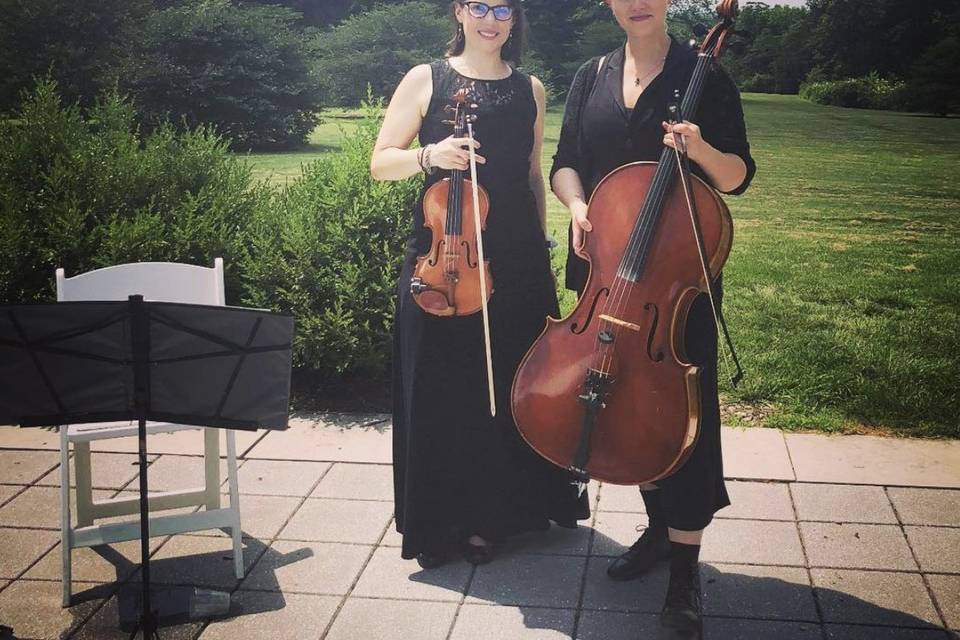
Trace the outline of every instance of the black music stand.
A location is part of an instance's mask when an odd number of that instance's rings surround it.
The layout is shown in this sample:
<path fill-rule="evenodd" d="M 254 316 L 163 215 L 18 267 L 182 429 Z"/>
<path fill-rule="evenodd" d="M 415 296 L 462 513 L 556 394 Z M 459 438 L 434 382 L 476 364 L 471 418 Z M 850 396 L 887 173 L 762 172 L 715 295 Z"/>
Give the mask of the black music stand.
<path fill-rule="evenodd" d="M 0 424 L 19 424 L 24 427 L 50 426 L 136 419 L 139 427 L 140 512 L 142 589 L 139 620 L 130 625 L 133 639 L 139 631 L 146 638 L 158 638 L 159 617 L 151 602 L 149 562 L 149 527 L 147 493 L 146 426 L 147 420 L 232 429 L 286 429 L 288 421 L 293 318 L 261 310 L 145 301 L 137 295 L 120 302 L 63 302 L 48 304 L 0 306 Z M 168 614 L 172 620 L 189 616 Z"/>

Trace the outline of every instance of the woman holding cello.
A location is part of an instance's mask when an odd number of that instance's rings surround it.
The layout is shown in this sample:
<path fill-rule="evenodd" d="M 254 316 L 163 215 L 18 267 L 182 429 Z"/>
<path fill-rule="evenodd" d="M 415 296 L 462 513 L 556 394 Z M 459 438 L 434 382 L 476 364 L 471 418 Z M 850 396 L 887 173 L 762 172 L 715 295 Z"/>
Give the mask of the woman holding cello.
<path fill-rule="evenodd" d="M 590 267 L 583 258 L 585 236 L 591 233 L 602 239 L 606 229 L 588 219 L 588 203 L 603 178 L 620 166 L 639 161 L 658 161 L 665 147 L 672 149 L 684 142 L 693 173 L 720 192 L 739 195 L 747 188 L 756 169 L 748 145 L 739 94 L 731 79 L 715 64 L 705 79 L 698 108 L 671 125 L 668 104 L 688 88 L 697 60 L 697 51 L 674 41 L 666 32 L 666 16 L 669 0 L 604 0 L 627 37 L 625 46 L 584 64 L 577 73 L 568 96 L 560 141 L 551 172 L 552 189 L 571 214 L 570 252 L 566 271 L 566 287 L 583 293 Z M 700 294 L 693 302 L 685 319 L 685 349 L 687 358 L 699 367 L 699 436 L 683 464 L 669 475 L 639 486 L 650 522 L 637 541 L 608 567 L 608 576 L 620 580 L 636 579 L 660 560 L 670 559 L 670 580 L 661 622 L 679 637 L 699 637 L 701 626 L 698 556 L 702 534 L 716 511 L 730 503 L 723 481 L 717 377 L 717 329 L 709 297 Z M 720 301 L 720 283 L 717 277 L 713 293 L 718 308 Z"/>
<path fill-rule="evenodd" d="M 508 396 L 516 366 L 542 328 L 545 316 L 559 314 L 545 237 L 545 196 L 540 161 L 545 103 L 543 84 L 515 68 L 523 51 L 525 20 L 520 0 L 492 0 L 493 4 L 455 0 L 450 8 L 457 28 L 445 59 L 412 68 L 401 81 L 389 105 L 371 161 L 372 176 L 382 180 L 403 180 L 423 170 L 427 175 L 421 200 L 413 213 L 413 224 L 398 284 L 394 334 L 393 413 L 395 508 L 397 530 L 403 535 L 402 556 L 428 568 L 439 565 L 457 551 L 476 565 L 492 558 L 492 543 L 512 534 L 549 528 L 551 520 L 568 527 L 587 516 L 586 500 L 578 497 L 568 474 L 537 456 L 516 433 Z M 479 221 L 481 204 L 487 211 L 481 246 L 475 246 L 474 214 Z M 485 313 L 479 313 L 475 300 L 485 286 L 488 293 Z M 489 265 L 483 285 L 470 274 L 483 268 L 484 257 Z M 485 352 L 483 317 L 488 317 L 489 351 Z M 477 191 L 473 191 L 471 155 L 475 156 Z M 483 363 L 489 355 L 492 366 L 492 384 Z M 421 147 L 408 148 L 417 136 Z"/>

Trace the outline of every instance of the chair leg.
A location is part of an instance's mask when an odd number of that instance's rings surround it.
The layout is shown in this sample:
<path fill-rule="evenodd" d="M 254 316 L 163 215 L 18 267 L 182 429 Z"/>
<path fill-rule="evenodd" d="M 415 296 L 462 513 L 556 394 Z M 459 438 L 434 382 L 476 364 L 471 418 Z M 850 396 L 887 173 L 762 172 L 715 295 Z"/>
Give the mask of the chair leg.
<path fill-rule="evenodd" d="M 205 505 L 207 510 L 219 509 L 221 504 L 219 489 L 221 482 L 219 460 L 220 429 L 204 428 L 205 486 Z"/>
<path fill-rule="evenodd" d="M 60 428 L 60 491 L 61 513 L 61 545 L 62 567 L 62 607 L 70 607 L 72 586 L 71 539 L 70 494 L 69 451 L 69 442 L 67 436 L 68 426 L 64 425 Z"/>
<path fill-rule="evenodd" d="M 227 430 L 226 435 L 227 449 L 228 481 L 230 496 L 230 507 L 234 517 L 234 525 L 232 529 L 232 534 L 234 554 L 234 568 L 237 579 L 242 579 L 244 574 L 242 539 L 242 533 L 240 511 L 236 451 L 234 432 Z"/>
<path fill-rule="evenodd" d="M 74 442 L 74 470 L 76 481 L 76 493 L 77 527 L 83 527 L 93 525 L 93 507 L 90 442 Z"/>

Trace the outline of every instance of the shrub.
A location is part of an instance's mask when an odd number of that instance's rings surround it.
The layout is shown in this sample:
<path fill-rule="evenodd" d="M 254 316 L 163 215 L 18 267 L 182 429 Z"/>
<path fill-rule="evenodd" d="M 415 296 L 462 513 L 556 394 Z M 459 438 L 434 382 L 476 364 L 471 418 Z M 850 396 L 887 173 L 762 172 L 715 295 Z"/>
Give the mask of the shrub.
<path fill-rule="evenodd" d="M 800 96 L 811 101 L 821 104 L 844 107 L 883 109 L 900 108 L 898 102 L 903 91 L 904 82 L 887 80 L 873 72 L 864 77 L 827 81 L 805 82 L 800 89 Z"/>
<path fill-rule="evenodd" d="M 304 37 L 294 26 L 300 15 L 286 8 L 260 5 L 232 6 L 228 0 L 202 0 L 154 12 L 147 21 L 142 37 L 134 43 L 120 74 L 122 86 L 132 92 L 147 122 L 182 121 L 191 127 L 210 122 L 238 148 L 282 148 L 302 145 L 317 123 L 320 105 L 318 84 L 310 70 L 311 52 Z"/>
<path fill-rule="evenodd" d="M 294 348 L 294 366 L 313 370 L 328 380 L 344 374 L 378 374 L 384 372 L 391 353 L 391 331 L 396 280 L 413 209 L 422 181 L 378 182 L 369 177 L 369 160 L 382 117 L 382 103 L 363 105 L 364 116 L 355 133 L 345 135 L 342 151 L 320 159 L 304 167 L 302 176 L 279 192 L 272 207 L 262 210 L 250 230 L 246 270 L 245 302 L 294 314 L 297 324 Z"/>
<path fill-rule="evenodd" d="M 227 151 L 227 143 L 207 126 L 180 133 L 168 125 L 160 125 L 149 136 L 141 136 L 134 125 L 134 105 L 114 92 L 103 95 L 89 110 L 62 105 L 55 81 L 42 80 L 27 94 L 13 119 L 0 122 L 0 302 L 27 302 L 53 298 L 54 268 L 63 266 L 69 274 L 124 262 L 167 260 L 209 265 L 216 256 L 225 257 L 228 295 L 235 298 L 239 288 L 239 259 L 246 225 L 254 210 L 266 202 L 264 187 L 251 186 L 249 167 Z"/>
<path fill-rule="evenodd" d="M 756 73 L 741 81 L 739 87 L 742 92 L 776 93 L 776 83 L 775 79 L 772 75 L 764 73 Z"/>

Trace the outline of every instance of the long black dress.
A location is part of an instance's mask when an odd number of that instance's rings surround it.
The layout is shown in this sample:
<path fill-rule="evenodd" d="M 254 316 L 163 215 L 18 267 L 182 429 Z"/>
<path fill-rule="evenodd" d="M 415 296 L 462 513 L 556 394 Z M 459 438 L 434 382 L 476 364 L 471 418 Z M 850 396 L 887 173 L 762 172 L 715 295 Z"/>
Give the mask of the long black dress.
<path fill-rule="evenodd" d="M 457 90 L 466 86 L 476 107 L 474 130 L 487 164 L 478 166 L 478 179 L 491 198 L 484 240 L 486 257 L 490 261 L 494 291 L 489 301 L 497 417 L 489 416 L 482 320 L 480 314 L 463 317 L 437 317 L 423 312 L 412 299 L 409 286 L 417 256 L 429 251 L 431 235 L 423 226 L 422 204 L 416 206 L 404 264 L 398 281 L 394 344 L 393 391 L 393 445 L 396 524 L 403 537 L 402 557 L 411 559 L 421 552 L 436 553 L 472 533 L 494 540 L 523 531 L 547 528 L 550 520 L 569 526 L 588 515 L 586 496 L 578 500 L 568 474 L 539 457 L 521 440 L 510 411 L 510 387 L 520 360 L 542 330 L 547 315 L 560 315 L 536 201 L 527 178 L 537 109 L 529 76 L 515 70 L 505 80 L 474 80 L 458 74 L 445 59 L 432 64 L 433 95 L 419 135 L 421 145 L 439 142 L 453 133 L 444 110 Z M 424 191 L 447 174 L 441 171 L 427 179 Z"/>
<path fill-rule="evenodd" d="M 624 51 L 621 47 L 607 55 L 598 70 L 599 59 L 588 61 L 577 72 L 568 96 L 561 134 L 550 177 L 563 167 L 577 170 L 588 198 L 602 178 L 615 168 L 634 161 L 657 161 L 664 147 L 661 123 L 668 120 L 668 106 L 677 90 L 684 93 L 696 64 L 696 51 L 672 40 L 662 71 L 645 89 L 631 110 L 624 104 L 622 91 Z M 717 381 L 717 333 L 708 298 L 700 295 L 690 309 L 685 336 L 687 353 L 695 364 L 700 364 L 701 418 L 699 439 L 689 460 L 672 475 L 656 482 L 667 525 L 675 529 L 692 531 L 706 528 L 716 511 L 730 503 L 724 483 L 720 434 L 720 417 Z M 728 193 L 739 194 L 746 190 L 756 170 L 747 139 L 740 97 L 735 85 L 720 67 L 714 66 L 709 76 L 696 114 L 684 114 L 686 119 L 699 125 L 704 139 L 720 151 L 740 155 L 747 167 L 747 174 L 742 184 Z M 582 290 L 587 277 L 588 264 L 574 253 L 571 246 L 568 256 L 565 285 L 572 290 Z M 709 182 L 700 168 L 691 162 L 692 171 Z M 717 282 L 718 305 L 722 299 L 722 286 Z"/>

